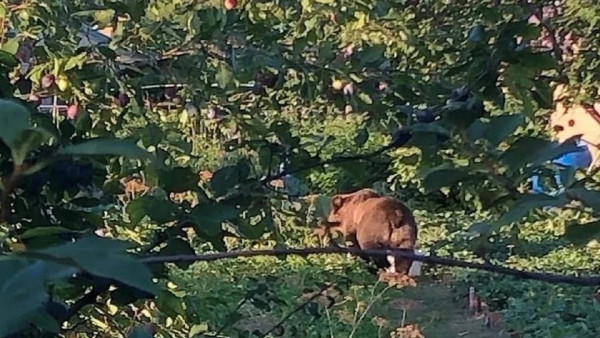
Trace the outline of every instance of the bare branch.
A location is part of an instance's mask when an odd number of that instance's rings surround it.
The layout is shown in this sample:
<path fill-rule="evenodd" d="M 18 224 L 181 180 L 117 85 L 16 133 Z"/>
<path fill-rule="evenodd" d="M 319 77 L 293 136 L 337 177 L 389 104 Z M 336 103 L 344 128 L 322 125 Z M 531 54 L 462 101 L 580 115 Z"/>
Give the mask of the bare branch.
<path fill-rule="evenodd" d="M 253 250 L 237 251 L 196 255 L 185 255 L 163 256 L 148 257 L 142 258 L 142 261 L 149 264 L 160 263 L 211 261 L 243 257 L 266 256 L 281 256 L 290 255 L 307 256 L 313 254 L 348 254 L 357 255 L 380 256 L 393 255 L 397 257 L 406 258 L 431 264 L 438 265 L 467 268 L 491 272 L 513 276 L 518 278 L 536 280 L 551 283 L 562 283 L 583 286 L 600 286 L 600 276 L 573 276 L 520 270 L 496 265 L 489 263 L 477 263 L 453 259 L 434 256 L 423 256 L 400 250 L 363 250 L 351 248 L 333 247 L 315 247 L 299 249 L 295 248 L 283 249 Z"/>

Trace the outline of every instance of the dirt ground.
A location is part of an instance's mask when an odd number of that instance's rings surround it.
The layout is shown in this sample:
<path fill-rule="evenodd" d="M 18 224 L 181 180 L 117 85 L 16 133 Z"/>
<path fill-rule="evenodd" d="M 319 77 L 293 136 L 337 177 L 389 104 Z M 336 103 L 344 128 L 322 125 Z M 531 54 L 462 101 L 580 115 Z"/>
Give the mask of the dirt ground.
<path fill-rule="evenodd" d="M 387 318 L 394 317 L 400 320 L 407 328 L 394 335 L 395 338 L 449 338 L 456 337 L 479 338 L 506 337 L 501 327 L 489 329 L 485 325 L 485 318 L 481 316 L 471 316 L 468 312 L 467 301 L 457 304 L 453 297 L 449 287 L 440 282 L 423 281 L 413 288 L 404 288 L 403 298 L 389 299 L 385 310 Z"/>

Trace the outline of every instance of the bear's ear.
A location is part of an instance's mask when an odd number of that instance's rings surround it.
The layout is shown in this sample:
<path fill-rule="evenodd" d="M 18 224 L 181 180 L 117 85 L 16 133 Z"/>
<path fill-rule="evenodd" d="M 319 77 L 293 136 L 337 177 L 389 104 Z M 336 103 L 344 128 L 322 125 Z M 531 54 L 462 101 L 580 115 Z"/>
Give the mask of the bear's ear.
<path fill-rule="evenodd" d="M 334 195 L 331 200 L 331 206 L 332 212 L 336 212 L 344 205 L 345 201 L 345 200 L 344 196 L 340 195 Z"/>

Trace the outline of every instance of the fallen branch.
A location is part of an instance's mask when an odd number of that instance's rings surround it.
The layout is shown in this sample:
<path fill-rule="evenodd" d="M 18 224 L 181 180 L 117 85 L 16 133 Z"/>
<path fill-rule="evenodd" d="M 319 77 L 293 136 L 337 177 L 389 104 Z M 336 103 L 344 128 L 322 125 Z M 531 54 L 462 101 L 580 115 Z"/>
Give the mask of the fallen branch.
<path fill-rule="evenodd" d="M 595 276 L 581 277 L 520 270 L 496 265 L 489 263 L 476 263 L 453 259 L 434 256 L 423 256 L 408 252 L 399 250 L 363 250 L 351 248 L 337 247 L 315 247 L 311 248 L 298 249 L 294 248 L 284 249 L 253 250 L 237 251 L 196 255 L 181 255 L 146 257 L 142 258 L 143 262 L 148 264 L 186 262 L 211 261 L 243 257 L 266 256 L 283 256 L 290 255 L 307 256 L 313 254 L 348 254 L 357 255 L 380 256 L 392 255 L 402 258 L 407 258 L 417 261 L 437 265 L 467 268 L 497 273 L 512 276 L 523 279 L 528 279 L 541 281 L 549 283 L 562 283 L 583 286 L 600 286 L 600 276 Z"/>

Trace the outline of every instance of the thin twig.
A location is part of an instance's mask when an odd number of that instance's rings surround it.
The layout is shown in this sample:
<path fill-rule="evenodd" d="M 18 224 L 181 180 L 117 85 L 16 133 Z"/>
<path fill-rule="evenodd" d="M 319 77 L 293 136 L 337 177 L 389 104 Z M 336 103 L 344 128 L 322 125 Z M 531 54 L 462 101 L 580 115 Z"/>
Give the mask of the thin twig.
<path fill-rule="evenodd" d="M 317 162 L 295 169 L 288 170 L 284 170 L 277 174 L 269 175 L 261 179 L 260 182 L 261 184 L 265 184 L 271 181 L 282 178 L 288 175 L 291 175 L 308 170 L 327 165 L 342 163 L 347 162 L 361 160 L 365 160 L 379 155 L 390 149 L 395 147 L 392 142 L 390 144 L 382 147 L 376 150 L 369 153 L 356 155 L 340 156 L 334 157 L 330 159 Z"/>
<path fill-rule="evenodd" d="M 376 296 L 374 298 L 374 291 L 371 296 L 371 300 L 361 315 L 357 322 L 355 322 L 352 330 L 349 336 L 349 338 L 355 337 L 354 336 L 358 327 L 372 307 L 383 295 L 383 294 L 389 290 L 392 286 L 390 286 L 392 285 L 388 286 Z M 376 288 L 373 288 L 373 292 L 374 290 Z"/>
<path fill-rule="evenodd" d="M 422 256 L 402 250 L 362 250 L 353 248 L 335 247 L 314 247 L 301 249 L 295 248 L 281 249 L 247 250 L 197 255 L 184 255 L 162 256 L 146 257 L 142 258 L 142 262 L 150 264 L 161 263 L 191 262 L 204 261 L 212 261 L 243 257 L 268 256 L 282 256 L 291 255 L 306 256 L 314 254 L 344 254 L 378 256 L 383 256 L 392 255 L 401 258 L 409 259 L 436 265 L 467 268 L 491 272 L 513 276 L 518 278 L 536 280 L 551 283 L 562 283 L 583 286 L 600 286 L 600 276 L 575 276 L 538 272 L 520 270 L 496 265 L 489 263 L 478 263 L 434 256 Z"/>
<path fill-rule="evenodd" d="M 564 67 L 560 63 L 562 59 L 563 54 L 556 37 L 556 30 L 547 22 L 545 18 L 542 17 L 542 11 L 540 11 L 540 24 L 548 33 L 549 38 L 553 48 L 553 52 L 558 64 L 558 69 L 559 73 L 562 73 Z"/>
<path fill-rule="evenodd" d="M 239 310 L 249 299 L 250 298 L 246 297 L 243 300 L 239 301 L 234 310 L 232 310 L 226 318 L 229 318 Z M 231 325 L 231 322 L 227 321 L 210 337 L 217 337 L 227 328 Z"/>
<path fill-rule="evenodd" d="M 285 316 L 278 322 L 268 330 L 260 336 L 259 337 L 259 338 L 263 338 L 265 337 L 270 333 L 287 321 L 291 316 L 302 309 L 311 302 L 318 297 L 326 290 L 332 286 L 328 284 L 327 284 L 321 288 L 319 292 L 316 293 L 312 296 L 302 303 L 300 304 Z"/>
<path fill-rule="evenodd" d="M 95 303 L 97 297 L 105 292 L 109 289 L 110 285 L 105 285 L 101 286 L 97 286 L 93 287 L 91 291 L 86 294 L 74 303 L 68 310 L 62 318 L 60 318 L 59 322 L 62 323 L 68 320 L 75 315 L 84 307 L 87 305 Z"/>

